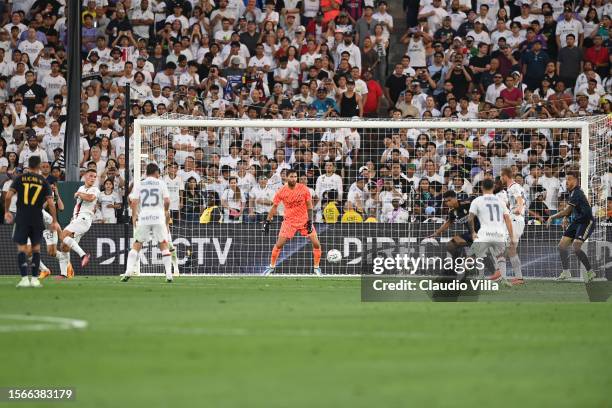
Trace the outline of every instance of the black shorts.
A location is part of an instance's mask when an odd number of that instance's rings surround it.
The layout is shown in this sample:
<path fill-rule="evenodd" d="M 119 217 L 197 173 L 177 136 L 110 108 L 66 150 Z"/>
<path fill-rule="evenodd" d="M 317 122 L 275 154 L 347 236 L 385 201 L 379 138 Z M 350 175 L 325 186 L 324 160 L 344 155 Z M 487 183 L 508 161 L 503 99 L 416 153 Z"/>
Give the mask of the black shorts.
<path fill-rule="evenodd" d="M 15 223 L 14 225 L 12 238 L 15 243 L 19 245 L 26 245 L 29 237 L 32 246 L 39 245 L 42 239 L 42 235 L 45 228 L 44 225 L 35 225 Z"/>
<path fill-rule="evenodd" d="M 563 236 L 578 240 L 585 241 L 588 239 L 594 230 L 595 226 L 595 220 L 591 220 L 586 222 L 579 222 L 573 221 L 565 231 L 564 230 Z"/>
<path fill-rule="evenodd" d="M 467 232 L 457 235 L 465 241 L 467 242 L 467 244 L 471 246 L 473 244 L 473 240 L 472 235 L 470 232 Z"/>

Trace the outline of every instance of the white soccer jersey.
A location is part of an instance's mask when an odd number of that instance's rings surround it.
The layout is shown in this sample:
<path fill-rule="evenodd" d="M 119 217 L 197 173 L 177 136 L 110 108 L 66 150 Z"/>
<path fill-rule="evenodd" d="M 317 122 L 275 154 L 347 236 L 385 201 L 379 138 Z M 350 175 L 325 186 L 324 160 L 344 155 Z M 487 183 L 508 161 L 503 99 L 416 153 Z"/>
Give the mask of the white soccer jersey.
<path fill-rule="evenodd" d="M 342 179 L 338 174 L 333 174 L 330 176 L 324 174 L 319 176 L 316 183 L 316 193 L 319 197 L 323 197 L 323 193 L 330 190 L 336 190 L 338 195 L 337 197 L 341 202 L 343 194 L 343 188 Z"/>
<path fill-rule="evenodd" d="M 509 207 L 510 212 L 512 215 L 516 215 L 524 216 L 525 211 L 526 195 L 524 190 L 518 183 L 514 183 L 506 189 L 507 191 Z M 518 208 L 518 199 L 520 196 L 523 200 L 523 209 L 521 213 L 517 215 Z"/>
<path fill-rule="evenodd" d="M 507 209 L 508 207 L 509 209 L 509 204 L 508 195 L 506 191 L 504 190 L 502 190 L 495 194 L 502 202 L 503 202 Z"/>
<path fill-rule="evenodd" d="M 157 225 L 161 224 L 165 225 L 165 215 L 164 200 L 170 197 L 167 185 L 164 181 L 153 177 L 148 177 L 144 179 L 135 187 L 130 196 L 131 199 L 137 199 L 139 202 L 138 225 Z"/>
<path fill-rule="evenodd" d="M 10 208 L 9 206 L 9 211 L 13 213 L 16 213 L 17 209 L 16 211 L 17 194 L 14 194 L 11 199 Z M 3 188 L 3 192 L 5 192 L 5 193 L 9 191 L 12 184 L 12 180 L 9 180 L 4 183 Z"/>
<path fill-rule="evenodd" d="M 162 179 L 166 184 L 170 197 L 170 205 L 169 210 L 174 211 L 180 211 L 180 199 L 181 191 L 184 191 L 184 183 L 181 177 L 177 175 L 175 178 L 171 178 L 168 174 Z"/>
<path fill-rule="evenodd" d="M 490 194 L 485 194 L 474 199 L 470 206 L 469 212 L 477 217 L 480 223 L 480 228 L 478 232 L 478 240 L 482 242 L 503 242 L 509 234 L 504 220 L 504 215 L 509 213 L 508 209 L 502 201 L 496 195 Z"/>
<path fill-rule="evenodd" d="M 271 203 L 274 197 L 275 190 L 269 186 L 262 188 L 258 183 L 251 191 L 251 196 L 255 202 L 254 209 L 255 213 L 259 214 L 263 214 L 268 213 L 273 204 L 263 204 L 257 201 L 259 200 L 266 199 Z"/>
<path fill-rule="evenodd" d="M 116 213 L 115 208 L 108 208 L 108 205 L 113 205 L 121 203 L 121 199 L 117 193 L 113 191 L 111 194 L 106 194 L 106 192 L 101 192 L 98 198 L 99 204 L 100 202 L 101 217 L 105 224 L 106 223 L 113 224 L 117 222 Z"/>
<path fill-rule="evenodd" d="M 77 192 L 89 194 L 94 194 L 96 198 L 92 202 L 85 201 L 80 198 L 77 198 L 73 213 L 73 219 L 80 218 L 86 218 L 89 222 L 93 219 L 95 212 L 97 204 L 98 199 L 100 194 L 100 190 L 96 186 L 88 187 L 84 185 L 79 188 Z"/>

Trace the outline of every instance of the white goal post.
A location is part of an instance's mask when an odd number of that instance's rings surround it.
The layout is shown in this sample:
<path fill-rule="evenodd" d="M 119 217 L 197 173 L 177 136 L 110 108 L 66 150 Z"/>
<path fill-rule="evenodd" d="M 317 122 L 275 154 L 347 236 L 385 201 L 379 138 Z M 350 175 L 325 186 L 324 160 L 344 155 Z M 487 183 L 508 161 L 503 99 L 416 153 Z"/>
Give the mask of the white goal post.
<path fill-rule="evenodd" d="M 448 146 L 466 146 L 476 140 L 483 153 L 482 143 L 505 145 L 518 139 L 525 148 L 529 139 L 544 137 L 550 153 L 551 145 L 573 144 L 572 151 L 580 150 L 573 163 L 579 167 L 582 188 L 594 208 L 596 217 L 601 218 L 606 206 L 606 197 L 610 195 L 609 146 L 612 132 L 606 116 L 549 120 L 481 120 L 459 121 L 438 120 L 296 119 L 215 119 L 182 115 L 167 115 L 161 118 L 135 119 L 133 123 L 133 154 L 130 159 L 134 183 L 138 183 L 144 172 L 144 166 L 151 161 L 160 164 L 164 175 L 168 172 L 167 158 L 174 139 L 181 131 L 195 142 L 192 149 L 175 153 L 173 161 L 178 163 L 179 172 L 183 171 L 184 161 L 195 156 L 194 150 L 218 151 L 221 159 L 212 155 L 217 164 L 200 160 L 194 162 L 199 166 L 196 190 L 200 195 L 215 190 L 221 203 L 223 194 L 215 178 L 209 183 L 211 170 L 227 184 L 225 165 L 237 160 L 226 157 L 236 143 L 243 166 L 266 162 L 255 174 L 280 164 L 268 151 L 265 158 L 254 157 L 248 147 L 263 143 L 255 134 L 261 130 L 277 130 L 283 139 L 273 145 L 275 155 L 278 148 L 283 149 L 288 162 L 294 159 L 295 151 L 310 150 L 310 156 L 317 159 L 317 175 L 308 178 L 314 191 L 319 172 L 324 172 L 324 152 L 329 152 L 343 183 L 339 207 L 352 208 L 345 200 L 359 168 L 371 162 L 380 173 L 392 173 L 380 167 L 392 167 L 390 160 L 386 165 L 380 154 L 391 142 L 389 149 L 396 150 L 394 134 L 406 145 L 412 144 L 412 148 L 399 149 L 402 175 L 408 167 L 417 168 L 417 177 L 423 170 L 419 167 L 423 162 L 421 145 L 415 142 L 424 133 L 429 145 L 435 144 L 436 172 L 443 181 L 443 190 L 452 186 L 443 169 L 454 168 L 449 163 L 450 154 Z M 244 201 L 238 218 L 228 215 L 232 208 L 220 206 L 222 222 L 201 221 L 197 213 L 188 219 L 181 215 L 171 228 L 173 239 L 180 253 L 181 274 L 194 275 L 258 274 L 262 271 L 276 238 L 276 229 L 269 236 L 262 235 L 258 222 L 249 218 L 246 208 L 254 195 L 247 193 L 237 200 L 232 192 L 233 201 Z M 360 265 L 364 265 L 368 246 L 375 242 L 420 242 L 427 229 L 445 217 L 438 208 L 420 208 L 412 200 L 418 186 L 412 185 L 413 191 L 404 191 L 403 204 L 411 217 L 406 223 L 383 222 L 379 207 L 371 210 L 378 223 L 316 223 L 316 228 L 320 232 L 323 250 L 322 268 L 324 274 L 340 275 L 361 274 Z M 538 271 L 546 262 L 558 263 L 558 257 L 544 241 L 556 244 L 561 235 L 560 230 L 547 230 L 535 220 L 533 230 L 524 237 L 539 254 L 529 254 L 523 262 L 533 265 L 533 270 L 522 271 L 527 278 L 551 278 L 552 270 Z M 286 244 L 277 273 L 291 276 L 311 274 L 312 258 L 306 239 L 299 237 Z M 142 274 L 157 274 L 161 272 L 156 251 L 151 249 L 144 258 Z M 340 264 L 326 264 L 325 255 L 329 249 L 339 249 L 344 257 Z M 305 133 L 318 135 L 306 148 L 302 149 L 300 134 Z M 605 226 L 599 226 L 590 241 L 606 241 Z M 384 176 L 379 179 L 365 179 L 380 189 L 384 181 Z M 276 166 L 276 172 L 263 174 L 271 181 L 282 168 Z M 236 165 L 230 168 L 228 176 L 239 174 Z M 572 262 L 575 278 L 579 275 L 577 263 Z M 357 142 L 349 140 L 351 131 L 357 134 Z M 288 147 L 292 134 L 299 141 Z M 482 155 L 478 151 L 473 160 L 475 165 Z M 213 145 L 206 145 L 206 137 L 214 139 Z M 252 156 L 249 163 L 245 164 L 244 154 Z M 418 211 L 426 212 L 432 216 L 426 219 Z M 376 197 L 374 206 L 385 205 Z M 200 211 L 207 205 L 205 196 Z M 361 208 L 364 221 L 367 210 Z M 345 136 L 347 141 L 334 139 Z M 297 166 L 295 161 L 286 166 Z M 322 221 L 321 208 L 318 221 Z M 532 146 L 525 149 L 539 150 Z M 450 131 L 450 140 L 445 136 Z M 191 169 L 184 174 L 193 174 Z"/>

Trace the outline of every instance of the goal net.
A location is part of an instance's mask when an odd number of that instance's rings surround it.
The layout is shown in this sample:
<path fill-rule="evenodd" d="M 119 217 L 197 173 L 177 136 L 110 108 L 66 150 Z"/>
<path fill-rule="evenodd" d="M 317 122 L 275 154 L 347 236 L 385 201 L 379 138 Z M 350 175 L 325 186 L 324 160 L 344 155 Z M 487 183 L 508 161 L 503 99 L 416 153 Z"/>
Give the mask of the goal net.
<path fill-rule="evenodd" d="M 146 164 L 154 162 L 159 166 L 171 192 L 171 233 L 182 275 L 261 274 L 270 262 L 270 253 L 276 241 L 284 211 L 282 204 L 268 234 L 262 233 L 262 222 L 271 206 L 274 193 L 283 186 L 289 169 L 297 170 L 300 181 L 310 189 L 315 209 L 315 227 L 322 245 L 321 269 L 324 275 L 342 275 L 372 273 L 368 267 L 378 255 L 409 254 L 414 257 L 432 250 L 445 253 L 445 244 L 452 236 L 466 232 L 466 223 L 456 222 L 436 240 L 426 239 L 447 220 L 449 210 L 441 197 L 446 190 L 454 190 L 461 202 L 477 195 L 482 181 L 487 178 L 498 178 L 502 168 L 511 167 L 515 181 L 526 191 L 525 230 L 518 247 L 523 276 L 531 278 L 554 278 L 562 270 L 556 246 L 564 231 L 560 220 L 549 228 L 545 225 L 547 218 L 567 205 L 566 172 L 573 169 L 580 171 L 581 185 L 589 199 L 598 222 L 587 249 L 599 277 L 603 276 L 600 245 L 606 244 L 606 207 L 611 185 L 610 143 L 612 136 L 609 119 L 602 116 L 561 120 L 429 121 L 379 120 L 215 119 L 178 115 L 168 115 L 162 118 L 134 120 L 134 183 L 143 177 Z M 312 275 L 313 255 L 309 240 L 298 233 L 284 247 L 278 259 L 276 271 L 278 275 Z M 141 275 L 163 274 L 160 251 L 147 244 L 143 250 Z M 325 255 L 334 248 L 343 255 L 339 262 L 329 262 Z M 581 277 L 579 264 L 572 256 L 572 276 Z M 512 276 L 512 266 L 508 263 L 508 275 Z"/>

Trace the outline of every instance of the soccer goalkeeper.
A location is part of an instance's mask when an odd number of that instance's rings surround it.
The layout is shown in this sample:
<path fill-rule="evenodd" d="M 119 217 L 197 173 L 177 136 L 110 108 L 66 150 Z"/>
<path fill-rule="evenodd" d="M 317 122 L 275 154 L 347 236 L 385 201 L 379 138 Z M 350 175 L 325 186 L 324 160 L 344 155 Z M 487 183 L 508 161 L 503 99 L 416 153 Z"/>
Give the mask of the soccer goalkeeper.
<path fill-rule="evenodd" d="M 287 174 L 287 184 L 277 191 L 274 197 L 272 206 L 263 225 L 262 231 L 268 234 L 271 221 L 276 213 L 278 205 L 282 202 L 285 208 L 284 218 L 281 227 L 277 241 L 272 251 L 270 265 L 265 270 L 263 275 L 267 276 L 275 270 L 277 260 L 286 242 L 291 239 L 299 231 L 303 236 L 307 236 L 311 241 L 313 248 L 314 265 L 313 272 L 318 275 L 322 274 L 319 266 L 321 255 L 321 246 L 312 222 L 314 215 L 313 205 L 309 189 L 303 184 L 297 182 L 298 176 L 296 170 L 290 170 Z"/>

